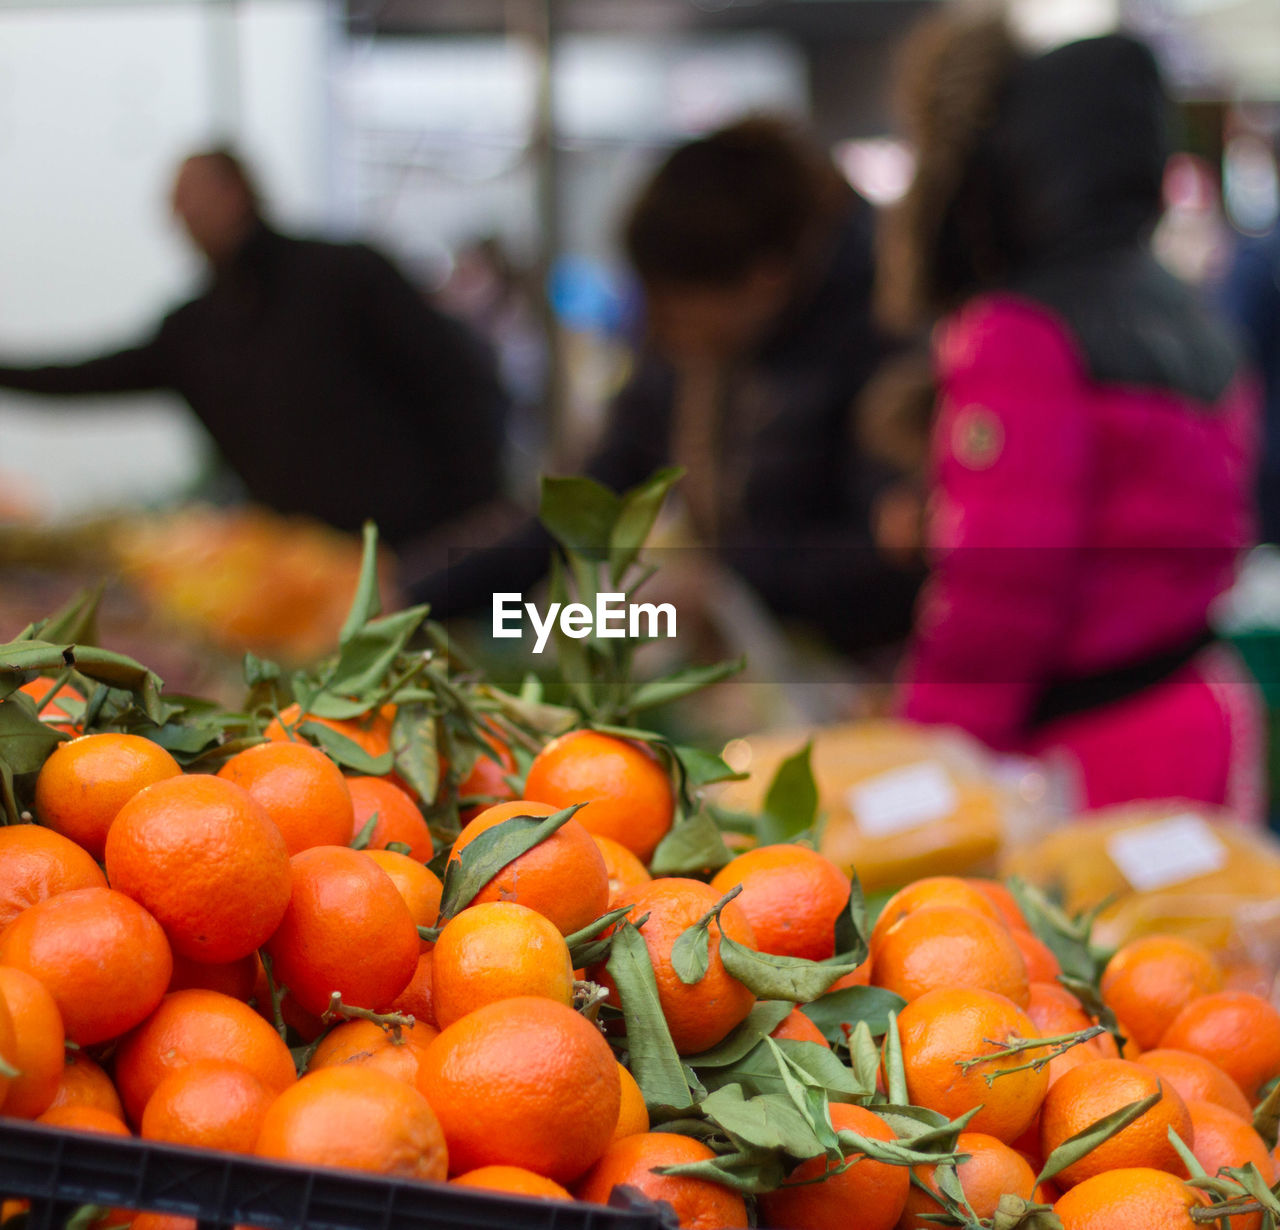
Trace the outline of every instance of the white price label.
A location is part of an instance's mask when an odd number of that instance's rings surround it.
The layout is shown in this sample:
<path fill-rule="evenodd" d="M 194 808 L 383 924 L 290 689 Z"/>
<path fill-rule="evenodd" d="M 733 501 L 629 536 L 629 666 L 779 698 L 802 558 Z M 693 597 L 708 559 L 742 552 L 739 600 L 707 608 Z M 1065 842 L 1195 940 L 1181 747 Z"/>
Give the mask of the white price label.
<path fill-rule="evenodd" d="M 862 831 L 869 837 L 882 837 L 924 826 L 952 814 L 958 802 L 954 784 L 943 766 L 935 762 L 923 762 L 885 772 L 849 788 L 845 801 Z"/>
<path fill-rule="evenodd" d="M 1222 869 L 1229 855 L 1225 845 L 1203 818 L 1192 813 L 1182 813 L 1115 834 L 1107 842 L 1107 855 L 1137 891 L 1152 891 L 1168 887 Z"/>

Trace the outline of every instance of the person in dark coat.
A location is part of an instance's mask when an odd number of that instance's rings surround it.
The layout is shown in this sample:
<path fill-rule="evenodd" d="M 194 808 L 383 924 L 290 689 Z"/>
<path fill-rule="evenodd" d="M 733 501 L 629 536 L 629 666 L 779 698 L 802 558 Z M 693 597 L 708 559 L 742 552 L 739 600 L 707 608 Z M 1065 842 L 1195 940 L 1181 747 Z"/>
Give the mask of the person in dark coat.
<path fill-rule="evenodd" d="M 890 346 L 871 320 L 873 210 L 843 180 L 823 153 L 783 122 L 755 117 L 679 147 L 661 165 L 633 207 L 625 228 L 625 248 L 645 291 L 647 337 L 630 380 L 610 408 L 603 440 L 585 472 L 620 492 L 666 464 L 680 464 L 688 472 L 677 490 L 693 537 L 750 584 L 775 614 L 809 623 L 839 647 L 854 651 L 905 637 L 919 577 L 878 554 L 869 531 L 876 499 L 889 478 L 860 453 L 853 419 L 856 398 Z M 546 567 L 547 539 L 529 524 L 495 550 L 478 553 L 415 588 L 441 614 L 486 610 L 493 589 L 512 591 L 535 583 Z"/>
<path fill-rule="evenodd" d="M 412 542 L 498 494 L 505 399 L 489 351 L 462 324 L 436 311 L 386 258 L 365 245 L 331 243 L 286 236 L 267 224 L 246 170 L 231 152 L 219 150 L 193 155 L 180 166 L 173 193 L 174 212 L 209 265 L 209 285 L 200 295 L 166 315 L 150 339 L 118 352 L 74 363 L 37 366 L 0 363 L 0 387 L 50 395 L 110 394 L 170 388 L 185 398 L 252 499 L 283 514 L 305 514 L 350 532 L 372 517 L 391 546 Z"/>

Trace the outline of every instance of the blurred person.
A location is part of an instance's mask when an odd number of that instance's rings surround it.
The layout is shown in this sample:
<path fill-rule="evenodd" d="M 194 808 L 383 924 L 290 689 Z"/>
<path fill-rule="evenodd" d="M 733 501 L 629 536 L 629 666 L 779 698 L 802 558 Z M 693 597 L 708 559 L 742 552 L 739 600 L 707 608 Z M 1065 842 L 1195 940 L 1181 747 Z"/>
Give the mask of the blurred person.
<path fill-rule="evenodd" d="M 1280 225 L 1264 236 L 1243 238 L 1240 242 L 1222 291 L 1222 303 L 1239 328 L 1263 382 L 1265 410 L 1264 440 L 1258 487 L 1262 536 L 1268 542 L 1280 542 Z"/>
<path fill-rule="evenodd" d="M 675 149 L 658 168 L 629 212 L 624 237 L 626 253 L 644 288 L 648 332 L 631 378 L 611 405 L 602 441 L 585 472 L 618 492 L 633 486 L 664 465 L 680 464 L 688 471 L 679 488 L 690 541 L 712 548 L 718 561 L 745 581 L 776 615 L 807 621 L 839 647 L 853 651 L 901 639 L 907 631 L 919 574 L 886 559 L 873 547 L 870 524 L 886 476 L 861 453 L 853 421 L 854 401 L 890 345 L 871 320 L 873 216 L 870 206 L 846 184 L 827 157 L 787 123 L 762 117 L 742 121 Z M 530 526 L 503 542 L 510 551 L 476 555 L 418 588 L 442 613 L 486 609 L 491 591 L 533 584 L 546 566 L 546 538 Z M 512 584 L 493 584 L 498 566 Z"/>
<path fill-rule="evenodd" d="M 227 149 L 192 154 L 180 165 L 171 194 L 174 213 L 208 267 L 208 285 L 198 296 L 167 314 L 149 339 L 118 352 L 74 363 L 33 366 L 0 363 L 0 388 L 55 395 L 107 394 L 171 388 L 189 403 L 250 498 L 283 514 L 305 514 L 350 532 L 372 517 L 391 546 L 410 544 L 498 493 L 505 399 L 489 352 L 465 327 L 434 309 L 386 258 L 365 245 L 323 242 L 284 235 L 270 225 L 243 162 Z"/>
<path fill-rule="evenodd" d="M 1168 145 L 1168 103 L 1155 61 L 1143 44 L 1118 35 L 1076 42 L 1035 58 L 1017 50 L 1000 24 L 946 17 L 917 33 L 905 62 L 901 87 L 920 161 L 913 187 L 885 227 L 883 310 L 903 326 L 935 321 L 933 359 L 939 397 L 932 430 L 927 541 L 931 565 L 900 685 L 900 710 L 913 720 L 962 726 L 999 751 L 1048 757 L 1079 807 L 1094 808 L 1132 799 L 1176 796 L 1229 806 L 1250 820 L 1261 817 L 1261 700 L 1237 659 L 1208 632 L 1209 605 L 1232 584 L 1239 552 L 1254 540 L 1252 486 L 1257 427 L 1257 395 L 1226 328 L 1150 254 Z"/>

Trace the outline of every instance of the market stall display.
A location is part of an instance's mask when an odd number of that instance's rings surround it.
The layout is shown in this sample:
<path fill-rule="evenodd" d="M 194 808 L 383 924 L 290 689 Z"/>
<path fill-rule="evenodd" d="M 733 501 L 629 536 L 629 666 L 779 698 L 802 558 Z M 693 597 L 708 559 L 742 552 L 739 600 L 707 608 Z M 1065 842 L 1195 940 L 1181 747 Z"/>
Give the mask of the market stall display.
<path fill-rule="evenodd" d="M 334 653 L 292 673 L 250 655 L 238 709 L 169 693 L 143 664 L 88 643 L 93 603 L 74 604 L 0 648 L 0 1091 L 0 1188 L 15 1201 L 2 1214 L 49 1225 L 77 1202 L 76 1225 L 224 1225 L 654 1227 L 878 1230 L 939 1224 L 991 1230 L 1195 1227 L 1202 1216 L 1280 1215 L 1273 1156 L 1280 1119 L 1280 1015 L 1264 995 L 1235 988 L 1216 953 L 1185 937 L 1103 948 L 1089 918 L 1061 908 L 1028 882 L 910 870 L 872 919 L 854 861 L 834 860 L 822 835 L 825 758 L 792 744 L 746 793 L 708 796 L 738 775 L 724 757 L 672 741 L 638 723 L 647 710 L 726 672 L 694 667 L 657 681 L 632 678 L 624 645 L 582 639 L 565 675 L 573 707 L 547 703 L 537 685 L 509 693 L 463 661 L 421 608 L 382 615 L 371 540 Z M 605 548 L 573 534 L 562 584 L 580 594 L 601 578 L 626 587 L 669 477 L 625 496 L 601 528 Z M 869 754 L 844 791 L 920 763 L 910 732 L 888 728 L 852 740 Z M 358 823 L 349 780 L 379 779 L 409 798 L 425 829 L 380 830 L 380 803 Z M 107 779 L 123 799 L 107 826 L 77 827 Z M 500 784 L 474 775 L 483 758 L 501 769 Z"/>

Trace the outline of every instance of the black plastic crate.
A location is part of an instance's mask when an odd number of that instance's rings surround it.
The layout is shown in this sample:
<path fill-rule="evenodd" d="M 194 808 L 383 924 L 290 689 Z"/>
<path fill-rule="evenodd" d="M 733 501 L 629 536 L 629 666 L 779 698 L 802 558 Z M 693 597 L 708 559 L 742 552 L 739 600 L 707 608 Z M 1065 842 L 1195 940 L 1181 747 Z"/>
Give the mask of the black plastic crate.
<path fill-rule="evenodd" d="M 0 1119 L 0 1195 L 31 1199 L 30 1230 L 60 1230 L 77 1207 L 88 1204 L 156 1211 L 194 1217 L 202 1228 L 249 1224 L 269 1230 L 510 1230 L 673 1230 L 678 1225 L 668 1210 L 618 1191 L 610 1207 L 508 1196 L 452 1186 L 378 1177 L 353 1171 L 312 1169 L 254 1158 L 97 1134 L 72 1132 L 20 1121 Z"/>

